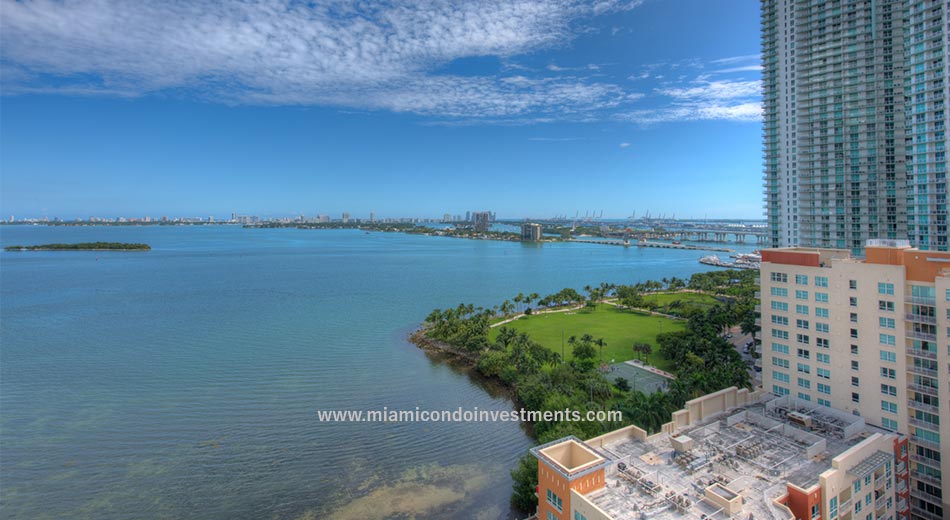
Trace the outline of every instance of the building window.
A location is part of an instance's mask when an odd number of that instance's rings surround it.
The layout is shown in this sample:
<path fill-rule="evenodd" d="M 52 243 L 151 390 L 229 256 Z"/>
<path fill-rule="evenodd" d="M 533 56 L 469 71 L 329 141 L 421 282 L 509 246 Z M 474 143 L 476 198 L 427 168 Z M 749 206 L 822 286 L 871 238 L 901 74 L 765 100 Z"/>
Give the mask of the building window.
<path fill-rule="evenodd" d="M 849 280 L 849 289 L 854 290 L 856 290 L 858 287 L 857 280 Z"/>
<path fill-rule="evenodd" d="M 858 337 L 858 330 L 853 328 L 851 329 L 850 330 L 850 337 L 854 339 L 857 339 Z"/>
<path fill-rule="evenodd" d="M 891 351 L 881 350 L 880 353 L 880 357 L 881 361 L 890 362 L 896 362 L 896 353 Z"/>
<path fill-rule="evenodd" d="M 852 392 L 851 397 L 852 402 L 857 403 L 861 402 L 860 401 L 860 396 L 858 393 L 854 392 Z"/>
<path fill-rule="evenodd" d="M 798 334 L 796 335 L 797 339 L 797 342 L 801 344 L 806 344 L 806 345 L 810 343 L 810 338 L 808 335 Z"/>
<path fill-rule="evenodd" d="M 778 343 L 773 342 L 771 347 L 773 352 L 775 352 L 787 355 L 789 352 L 789 347 L 786 345 Z"/>
<path fill-rule="evenodd" d="M 827 407 L 832 407 L 831 402 L 827 400 L 822 398 L 818 398 L 817 401 L 819 405 Z"/>
<path fill-rule="evenodd" d="M 885 295 L 894 295 L 894 283 L 888 283 L 878 282 L 878 293 Z"/>
<path fill-rule="evenodd" d="M 800 329 L 807 330 L 809 329 L 809 324 L 808 320 L 797 319 L 796 322 L 796 327 Z"/>
<path fill-rule="evenodd" d="M 897 414 L 897 404 L 895 403 L 883 400 L 881 402 L 881 407 L 883 411 L 894 414 Z"/>
<path fill-rule="evenodd" d="M 797 363 L 797 371 L 801 373 L 810 374 L 810 365 L 805 364 L 801 363 Z"/>
<path fill-rule="evenodd" d="M 816 323 L 815 328 L 817 332 L 827 333 L 831 330 L 829 324 L 825 323 Z"/>
<path fill-rule="evenodd" d="M 816 276 L 815 279 L 815 286 L 825 288 L 829 287 L 828 286 L 828 278 L 823 276 Z"/>
<path fill-rule="evenodd" d="M 830 344 L 828 339 L 824 338 L 816 338 L 816 346 L 822 348 L 830 348 Z"/>
<path fill-rule="evenodd" d="M 885 345 L 894 346 L 896 345 L 896 338 L 894 335 L 886 334 L 879 334 L 879 339 L 881 344 Z"/>
<path fill-rule="evenodd" d="M 895 308 L 895 304 L 893 301 L 879 300 L 879 310 L 884 311 L 890 312 L 894 312 Z"/>
<path fill-rule="evenodd" d="M 801 300 L 807 300 L 809 296 L 808 295 L 808 291 L 800 290 L 795 290 L 796 299 Z"/>
<path fill-rule="evenodd" d="M 816 358 L 819 363 L 830 364 L 830 357 L 828 354 L 820 353 L 816 353 Z"/>
<path fill-rule="evenodd" d="M 882 394 L 886 395 L 895 396 L 897 395 L 897 388 L 894 386 L 885 384 L 881 384 L 881 390 Z"/>
<path fill-rule="evenodd" d="M 547 502 L 560 512 L 562 511 L 562 499 L 549 489 L 547 489 Z"/>
<path fill-rule="evenodd" d="M 810 351 L 805 349 L 798 348 L 797 351 L 797 357 L 801 358 L 802 359 L 810 359 Z"/>
<path fill-rule="evenodd" d="M 771 308 L 774 310 L 782 311 L 787 312 L 788 310 L 788 304 L 784 302 L 776 301 L 772 300 L 774 301 L 771 301 Z"/>
<path fill-rule="evenodd" d="M 795 277 L 795 283 L 798 285 L 807 285 L 808 283 L 808 278 L 806 275 L 796 274 Z"/>
<path fill-rule="evenodd" d="M 587 520 L 587 517 L 579 512 L 575 510 L 574 513 L 574 520 Z"/>
<path fill-rule="evenodd" d="M 855 360 L 852 360 L 851 363 L 851 369 L 855 371 L 858 371 L 859 369 L 859 361 Z"/>
<path fill-rule="evenodd" d="M 829 316 L 829 309 L 825 308 L 817 307 L 815 311 L 815 316 L 821 318 L 828 318 Z"/>
<path fill-rule="evenodd" d="M 808 305 L 796 304 L 796 312 L 799 314 L 806 315 L 806 317 L 809 313 L 809 309 Z"/>
<path fill-rule="evenodd" d="M 774 357 L 773 360 L 773 365 L 788 369 L 791 363 L 787 360 L 782 358 Z"/>
<path fill-rule="evenodd" d="M 896 380 L 896 370 L 891 368 L 880 367 L 881 377 L 888 379 Z"/>
<path fill-rule="evenodd" d="M 789 334 L 787 331 L 783 331 L 778 329 L 772 329 L 772 337 L 774 337 L 780 339 L 788 340 L 789 336 Z"/>
<path fill-rule="evenodd" d="M 853 323 L 857 323 L 858 321 L 858 314 L 856 313 L 850 313 L 850 322 Z"/>
<path fill-rule="evenodd" d="M 772 282 L 787 283 L 788 279 L 788 275 L 785 273 L 775 272 L 770 273 L 770 278 Z"/>
<path fill-rule="evenodd" d="M 822 383 L 818 383 L 817 388 L 818 392 L 823 394 L 830 395 L 831 393 L 831 387 L 828 385 Z"/>
<path fill-rule="evenodd" d="M 894 329 L 896 328 L 895 318 L 879 317 L 879 325 L 881 328 Z"/>
<path fill-rule="evenodd" d="M 858 355 L 859 351 L 859 349 L 858 345 L 856 345 L 852 344 L 851 346 L 850 344 L 850 351 L 852 355 Z"/>
<path fill-rule="evenodd" d="M 777 395 L 788 395 L 790 394 L 790 390 L 788 388 L 777 385 L 773 385 L 773 393 Z"/>
<path fill-rule="evenodd" d="M 805 401 L 811 401 L 811 396 L 808 394 L 801 392 L 797 393 L 799 399 L 801 399 Z"/>
<path fill-rule="evenodd" d="M 819 292 L 815 292 L 815 301 L 818 302 L 822 303 L 826 303 L 829 301 L 829 297 L 828 293 Z"/>
<path fill-rule="evenodd" d="M 820 514 L 820 508 L 818 504 L 811 506 L 811 518 L 814 519 L 818 518 Z"/>
<path fill-rule="evenodd" d="M 787 383 L 791 382 L 790 381 L 790 377 L 789 375 L 782 372 L 776 371 L 773 370 L 773 378 L 777 381 Z"/>
<path fill-rule="evenodd" d="M 852 307 L 857 307 L 858 305 L 858 301 L 857 297 L 849 297 L 849 305 Z"/>
<path fill-rule="evenodd" d="M 788 295 L 788 288 L 771 287 L 770 292 L 771 296 L 783 297 L 787 297 Z"/>
<path fill-rule="evenodd" d="M 784 316 L 775 315 L 771 315 L 771 322 L 774 324 L 782 326 L 788 326 L 788 318 Z"/>
<path fill-rule="evenodd" d="M 797 381 L 798 386 L 805 389 L 810 389 L 810 381 L 807 379 L 799 377 Z"/>
<path fill-rule="evenodd" d="M 893 431 L 897 431 L 898 427 L 897 421 L 889 418 L 882 418 L 882 427 L 889 430 Z"/>

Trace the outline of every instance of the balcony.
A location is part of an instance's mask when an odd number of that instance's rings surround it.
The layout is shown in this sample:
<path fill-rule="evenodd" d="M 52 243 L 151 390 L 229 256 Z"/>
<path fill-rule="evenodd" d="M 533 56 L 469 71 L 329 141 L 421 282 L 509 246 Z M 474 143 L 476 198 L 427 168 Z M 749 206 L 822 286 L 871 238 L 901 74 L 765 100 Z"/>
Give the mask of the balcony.
<path fill-rule="evenodd" d="M 934 485 L 938 487 L 942 486 L 941 478 L 930 475 L 924 474 L 915 474 L 914 479 Z"/>
<path fill-rule="evenodd" d="M 908 420 L 909 424 L 930 430 L 936 432 L 940 431 L 939 425 L 929 422 L 920 420 L 915 418 L 909 418 Z"/>
<path fill-rule="evenodd" d="M 936 360 L 937 356 L 936 352 L 931 351 L 922 349 L 908 348 L 907 353 L 911 355 L 927 359 Z"/>
<path fill-rule="evenodd" d="M 905 303 L 928 305 L 932 306 L 936 305 L 936 297 L 924 297 L 907 295 L 905 298 Z"/>
<path fill-rule="evenodd" d="M 910 442 L 916 445 L 940 451 L 941 447 L 940 444 L 934 441 L 917 436 L 918 435 L 911 434 L 910 438 Z"/>
<path fill-rule="evenodd" d="M 910 331 L 910 330 L 906 332 L 906 336 L 910 338 L 934 342 L 938 339 L 935 334 L 931 334 L 915 331 Z"/>
<path fill-rule="evenodd" d="M 915 374 L 924 375 L 930 377 L 939 377 L 938 370 L 934 369 L 927 368 L 915 365 L 910 365 L 908 368 L 909 371 Z"/>
<path fill-rule="evenodd" d="M 937 321 L 935 316 L 929 316 L 909 313 L 905 316 L 907 321 L 922 323 L 932 324 L 936 325 Z"/>
<path fill-rule="evenodd" d="M 919 392 L 936 397 L 939 396 L 939 392 L 938 388 L 930 386 L 908 383 L 908 389 Z"/>
<path fill-rule="evenodd" d="M 939 413 L 940 411 L 938 407 L 918 401 L 914 400 L 909 400 L 908 403 L 909 407 L 919 410 L 934 413 Z"/>

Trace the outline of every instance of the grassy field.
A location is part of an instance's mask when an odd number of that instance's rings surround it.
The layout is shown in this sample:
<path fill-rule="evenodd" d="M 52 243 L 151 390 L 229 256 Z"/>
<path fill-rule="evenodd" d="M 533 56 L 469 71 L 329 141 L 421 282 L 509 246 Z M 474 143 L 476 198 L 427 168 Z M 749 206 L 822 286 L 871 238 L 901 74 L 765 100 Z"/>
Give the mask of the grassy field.
<path fill-rule="evenodd" d="M 718 302 L 715 298 L 707 294 L 686 292 L 679 293 L 645 294 L 643 297 L 644 301 L 654 301 L 661 307 L 666 307 L 672 302 L 678 300 L 685 304 L 691 304 L 702 307 L 710 306 Z"/>
<path fill-rule="evenodd" d="M 626 310 L 621 310 L 612 305 L 602 304 L 595 310 L 585 309 L 572 312 L 544 314 L 525 317 L 504 325 L 529 334 L 533 340 L 561 354 L 562 338 L 563 331 L 564 348 L 567 358 L 571 359 L 571 347 L 566 340 L 572 335 L 579 337 L 587 332 L 595 338 L 603 338 L 607 344 L 603 350 L 603 359 L 607 362 L 613 360 L 618 362 L 636 358 L 631 346 L 636 342 L 650 343 L 655 348 L 648 361 L 652 365 L 665 370 L 671 368 L 670 363 L 659 355 L 654 337 L 660 332 L 667 332 L 684 329 L 686 323 Z M 490 337 L 493 342 L 497 334 L 498 328 L 493 328 Z"/>

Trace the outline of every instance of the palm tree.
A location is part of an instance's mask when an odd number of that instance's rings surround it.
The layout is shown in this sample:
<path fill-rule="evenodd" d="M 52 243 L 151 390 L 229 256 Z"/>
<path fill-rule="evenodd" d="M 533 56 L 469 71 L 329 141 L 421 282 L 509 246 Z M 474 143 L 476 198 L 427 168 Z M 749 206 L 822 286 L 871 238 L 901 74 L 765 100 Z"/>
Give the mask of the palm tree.
<path fill-rule="evenodd" d="M 515 303 L 516 304 L 521 304 L 524 299 L 524 297 L 523 293 L 520 293 L 514 297 L 513 300 Z"/>
<path fill-rule="evenodd" d="M 500 309 L 502 313 L 506 317 L 512 313 L 514 309 L 514 305 L 508 300 L 506 300 L 501 304 Z"/>
<path fill-rule="evenodd" d="M 603 348 L 607 345 L 606 341 L 602 338 L 598 338 L 595 342 L 600 348 L 600 360 L 602 364 L 603 362 Z"/>

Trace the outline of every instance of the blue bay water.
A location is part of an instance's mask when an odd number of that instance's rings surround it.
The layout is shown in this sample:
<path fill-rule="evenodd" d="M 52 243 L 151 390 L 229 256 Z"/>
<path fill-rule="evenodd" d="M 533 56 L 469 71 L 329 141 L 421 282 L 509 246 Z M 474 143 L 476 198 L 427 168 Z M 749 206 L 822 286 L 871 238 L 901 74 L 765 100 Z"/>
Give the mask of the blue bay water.
<path fill-rule="evenodd" d="M 429 357 L 405 341 L 407 335 L 432 309 L 467 302 L 490 306 L 519 292 L 544 294 L 603 281 L 626 283 L 690 274 L 708 269 L 696 262 L 703 252 L 631 248 L 571 243 L 535 245 L 341 230 L 249 229 L 227 226 L 187 227 L 80 227 L 6 226 L 0 229 L 0 245 L 93 241 L 146 242 L 154 249 L 145 253 L 46 252 L 0 253 L 0 513 L 3 518 L 98 519 L 165 518 L 233 519 L 382 518 L 387 516 L 453 518 L 477 509 L 486 518 L 509 517 L 510 468 L 532 443 L 518 423 L 353 424 L 317 422 L 317 409 L 512 409 L 512 403 L 501 393 L 458 368 Z"/>

